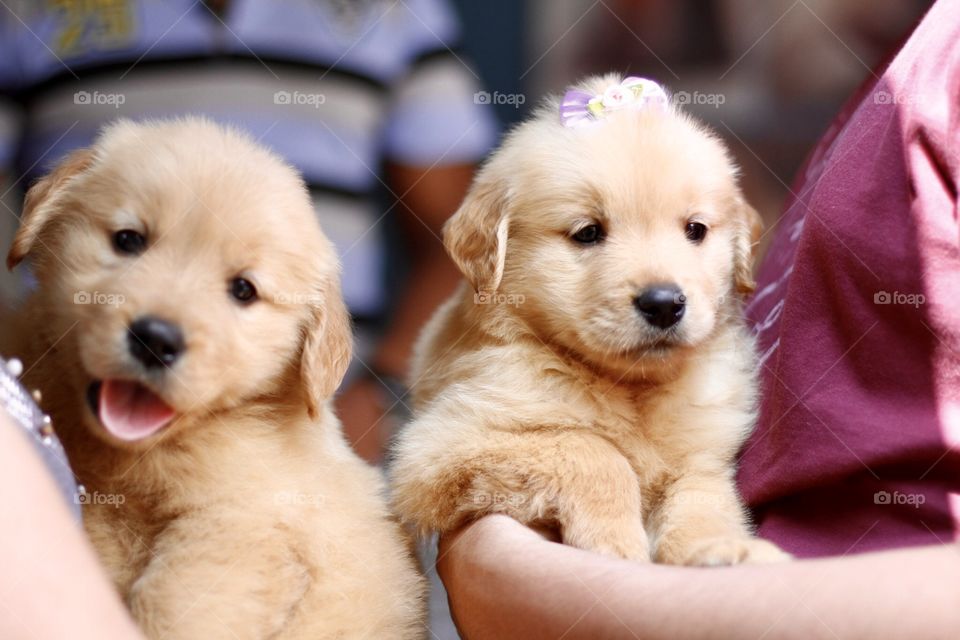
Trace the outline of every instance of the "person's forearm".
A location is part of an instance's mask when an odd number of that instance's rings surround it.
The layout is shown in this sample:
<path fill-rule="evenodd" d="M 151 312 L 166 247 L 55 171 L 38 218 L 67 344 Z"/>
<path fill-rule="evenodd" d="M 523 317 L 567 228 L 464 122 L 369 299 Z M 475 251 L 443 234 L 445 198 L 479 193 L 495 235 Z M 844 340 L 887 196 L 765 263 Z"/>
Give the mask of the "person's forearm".
<path fill-rule="evenodd" d="M 443 546 L 441 570 L 450 594 L 452 610 L 464 637 L 470 640 L 489 638 L 597 638 L 872 637 L 960 637 L 960 549 L 955 545 L 774 565 L 703 569 L 638 564 L 607 558 L 550 542 L 495 517 L 483 519 Z"/>
<path fill-rule="evenodd" d="M 0 409 L 0 498 L 6 515 L 0 533 L 0 638 L 60 639 L 133 639 L 142 637 L 129 617 L 97 560 L 79 525 L 70 515 L 46 470 L 27 440 Z"/>

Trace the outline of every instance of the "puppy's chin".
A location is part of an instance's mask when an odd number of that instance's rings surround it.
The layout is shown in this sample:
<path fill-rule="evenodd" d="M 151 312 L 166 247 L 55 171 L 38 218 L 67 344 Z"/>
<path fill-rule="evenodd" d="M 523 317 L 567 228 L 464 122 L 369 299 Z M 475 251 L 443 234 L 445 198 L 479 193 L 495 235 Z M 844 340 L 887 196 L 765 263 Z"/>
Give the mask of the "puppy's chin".
<path fill-rule="evenodd" d="M 638 340 L 631 344 L 607 344 L 603 341 L 580 338 L 570 341 L 560 341 L 563 350 L 568 356 L 595 371 L 601 375 L 619 382 L 645 382 L 656 383 L 665 381 L 673 377 L 679 371 L 679 366 L 690 354 L 693 348 L 677 337 L 667 335 L 644 341 Z"/>
<path fill-rule="evenodd" d="M 679 341 L 664 339 L 646 343 L 641 343 L 633 347 L 617 351 L 594 354 L 593 359 L 604 368 L 609 370 L 619 379 L 626 381 L 662 382 L 676 375 L 679 366 L 689 355 L 691 347 Z"/>

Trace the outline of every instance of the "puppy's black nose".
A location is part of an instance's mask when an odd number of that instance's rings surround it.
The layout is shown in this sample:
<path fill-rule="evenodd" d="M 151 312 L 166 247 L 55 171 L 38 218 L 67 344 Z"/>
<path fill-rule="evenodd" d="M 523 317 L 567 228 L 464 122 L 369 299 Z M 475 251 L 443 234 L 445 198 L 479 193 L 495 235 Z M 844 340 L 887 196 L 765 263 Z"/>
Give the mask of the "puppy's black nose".
<path fill-rule="evenodd" d="M 684 314 L 685 306 L 685 298 L 680 288 L 672 284 L 658 284 L 647 288 L 634 298 L 634 304 L 639 312 L 649 324 L 662 329 L 666 329 L 678 323 Z"/>
<path fill-rule="evenodd" d="M 145 316 L 135 320 L 128 328 L 128 348 L 131 355 L 148 369 L 172 365 L 185 349 L 185 344 L 182 331 L 178 326 L 165 320 L 151 316 Z"/>

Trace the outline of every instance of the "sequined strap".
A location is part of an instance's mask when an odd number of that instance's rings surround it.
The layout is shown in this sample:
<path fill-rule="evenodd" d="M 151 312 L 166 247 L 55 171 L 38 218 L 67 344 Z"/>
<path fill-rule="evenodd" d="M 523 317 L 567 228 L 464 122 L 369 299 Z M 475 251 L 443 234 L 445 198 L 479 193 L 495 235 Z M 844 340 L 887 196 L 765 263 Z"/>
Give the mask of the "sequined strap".
<path fill-rule="evenodd" d="M 0 357 L 0 411 L 4 412 L 27 432 L 34 443 L 40 455 L 63 494 L 68 505 L 79 519 L 80 513 L 79 506 L 83 500 L 84 489 L 76 485 L 74 476 L 68 464 L 64 450 L 55 435 L 50 417 L 42 412 L 38 404 L 41 399 L 39 391 L 30 392 L 17 380 L 23 372 L 23 364 L 16 358 L 5 360 Z"/>

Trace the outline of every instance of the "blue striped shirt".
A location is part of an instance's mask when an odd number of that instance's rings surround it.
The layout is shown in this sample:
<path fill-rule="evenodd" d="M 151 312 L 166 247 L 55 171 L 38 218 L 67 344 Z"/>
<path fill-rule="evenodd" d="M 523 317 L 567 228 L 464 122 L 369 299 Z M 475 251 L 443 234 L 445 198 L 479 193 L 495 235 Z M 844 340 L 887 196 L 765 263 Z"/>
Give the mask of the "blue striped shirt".
<path fill-rule="evenodd" d="M 71 149 L 88 145 L 104 123 L 117 117 L 145 118 L 200 113 L 243 128 L 300 169 L 313 192 L 320 222 L 338 246 L 344 262 L 344 292 L 351 309 L 361 315 L 380 313 L 383 303 L 381 214 L 374 197 L 381 186 L 380 168 L 386 160 L 421 167 L 478 161 L 494 143 L 498 129 L 488 105 L 476 103 L 478 79 L 456 50 L 459 28 L 455 15 L 443 0 L 232 0 L 221 15 L 194 0 L 53 0 L 42 3 L 8 0 L 0 12 L 0 170 L 28 180 L 44 173 Z"/>

